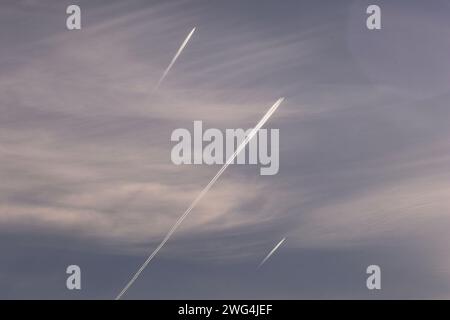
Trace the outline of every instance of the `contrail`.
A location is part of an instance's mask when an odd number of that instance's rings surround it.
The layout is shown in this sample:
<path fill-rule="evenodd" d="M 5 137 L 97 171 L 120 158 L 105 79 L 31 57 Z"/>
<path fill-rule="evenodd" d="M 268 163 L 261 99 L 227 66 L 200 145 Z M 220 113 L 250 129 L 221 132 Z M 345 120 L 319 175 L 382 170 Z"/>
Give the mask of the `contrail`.
<path fill-rule="evenodd" d="M 195 32 L 196 28 L 194 27 L 183 42 L 175 55 L 169 65 L 166 69 L 161 77 L 158 82 L 154 89 L 155 90 L 159 87 L 161 83 L 167 75 L 170 70 L 174 64 L 185 47 L 193 34 Z"/>
<path fill-rule="evenodd" d="M 267 112 L 264 116 L 246 137 L 218 172 L 194 200 L 179 219 L 175 223 L 158 246 L 150 255 L 147 259 L 134 275 L 128 283 L 119 294 L 116 298 L 117 301 L 122 297 L 150 262 L 156 255 L 159 251 L 165 244 L 183 221 L 196 205 L 210 189 L 222 174 L 225 170 L 234 160 L 239 153 L 244 149 L 247 144 L 255 135 L 258 131 L 265 123 L 276 110 L 282 102 L 283 102 L 284 98 L 279 98 L 274 104 Z"/>
<path fill-rule="evenodd" d="M 160 85 L 179 56 L 196 29 L 195 26 L 188 35 L 186 39 L 184 41 L 174 57 L 169 65 L 159 80 L 157 84 L 153 89 L 154 92 Z M 137 197 L 143 192 L 143 188 L 141 187 L 130 195 L 125 201 L 121 208 L 114 207 L 111 212 L 116 212 L 120 209 L 124 209 L 133 200 Z M 107 210 L 110 212 L 112 210 Z"/>
<path fill-rule="evenodd" d="M 259 265 L 258 268 L 260 268 L 273 254 L 286 239 L 287 238 L 283 238 L 269 253 L 262 261 Z"/>
<path fill-rule="evenodd" d="M 187 43 L 196 29 L 195 26 L 184 41 L 174 57 L 169 65 L 159 80 L 157 84 L 153 89 L 154 92 L 160 85 L 179 56 L 187 44 Z M 112 211 L 112 212 L 116 212 L 127 207 L 128 204 L 137 197 L 143 192 L 143 188 L 142 187 L 132 193 L 124 202 L 125 202 L 122 206 L 122 208 L 118 208 L 116 207 L 112 208 Z M 107 210 L 110 212 L 111 210 Z"/>

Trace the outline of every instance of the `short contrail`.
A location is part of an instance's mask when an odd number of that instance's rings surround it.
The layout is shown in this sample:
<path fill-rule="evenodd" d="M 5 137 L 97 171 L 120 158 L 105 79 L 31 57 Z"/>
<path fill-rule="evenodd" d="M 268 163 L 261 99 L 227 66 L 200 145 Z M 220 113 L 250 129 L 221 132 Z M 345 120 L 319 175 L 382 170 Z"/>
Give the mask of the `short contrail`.
<path fill-rule="evenodd" d="M 259 265 L 258 268 L 260 268 L 273 254 L 286 239 L 287 238 L 283 238 L 269 253 L 262 261 Z"/>
<path fill-rule="evenodd" d="M 119 294 L 116 298 L 117 301 L 124 295 L 129 288 L 139 276 L 146 267 L 170 238 L 174 232 L 196 205 L 210 189 L 222 174 L 225 170 L 234 160 L 239 153 L 244 149 L 247 144 L 255 135 L 258 131 L 265 123 L 276 110 L 282 102 L 283 102 L 284 98 L 279 98 L 275 103 L 267 112 L 264 116 L 258 123 L 251 131 L 237 148 L 236 150 L 218 172 L 194 200 L 180 218 L 176 222 L 172 227 L 158 246 L 150 255 L 147 259 L 134 275 L 128 283 Z"/>
<path fill-rule="evenodd" d="M 173 58 L 169 65 L 166 69 L 161 77 L 158 82 L 154 89 L 155 90 L 159 87 L 161 83 L 167 75 L 170 70 L 174 64 L 185 47 L 193 34 L 195 32 L 196 28 L 194 27 L 183 42 L 182 44 Z"/>
<path fill-rule="evenodd" d="M 159 87 L 161 83 L 164 79 L 182 51 L 185 47 L 187 43 L 196 29 L 195 26 L 184 41 L 174 57 L 169 65 L 159 80 L 157 84 L 153 89 L 154 92 Z M 125 199 L 124 203 L 121 208 L 114 207 L 111 212 L 116 212 L 120 209 L 122 209 L 126 208 L 128 204 L 142 193 L 144 188 L 140 186 L 140 188 L 133 192 L 128 198 L 129 199 Z M 109 212 L 112 210 L 108 210 Z"/>

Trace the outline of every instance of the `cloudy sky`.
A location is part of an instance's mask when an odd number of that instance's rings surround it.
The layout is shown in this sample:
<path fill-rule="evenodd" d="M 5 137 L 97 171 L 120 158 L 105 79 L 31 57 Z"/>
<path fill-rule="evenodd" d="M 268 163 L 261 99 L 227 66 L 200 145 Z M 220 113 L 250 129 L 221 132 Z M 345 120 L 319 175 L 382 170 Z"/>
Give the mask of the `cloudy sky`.
<path fill-rule="evenodd" d="M 231 165 L 124 297 L 137 299 L 344 298 L 450 298 L 450 106 L 450 63 L 450 4 L 447 0 L 419 1 L 301 1 L 297 0 L 157 1 L 102 1 L 1 0 L 0 10 L 0 299 L 113 299 L 209 180 L 221 167 L 216 165 L 174 165 L 170 160 L 172 131 L 177 128 L 191 129 L 194 120 L 202 120 L 205 127 L 250 129 L 280 96 L 286 99 L 264 127 L 280 129 L 280 170 L 276 176 L 261 176 L 256 165 Z M 371 31 L 366 28 L 366 7 L 376 2 L 382 9 L 382 30 Z M 369 291 L 366 287 L 366 267 L 374 263 L 382 267 L 382 290 Z M 82 291 L 66 290 L 66 266 L 78 264 L 82 271 Z M 66 7 L 72 3 L 81 6 L 82 30 L 66 30 Z M 191 28 L 198 28 L 157 91 L 154 87 Z M 261 269 L 255 269 L 268 252 L 285 236 L 286 240 Z"/>

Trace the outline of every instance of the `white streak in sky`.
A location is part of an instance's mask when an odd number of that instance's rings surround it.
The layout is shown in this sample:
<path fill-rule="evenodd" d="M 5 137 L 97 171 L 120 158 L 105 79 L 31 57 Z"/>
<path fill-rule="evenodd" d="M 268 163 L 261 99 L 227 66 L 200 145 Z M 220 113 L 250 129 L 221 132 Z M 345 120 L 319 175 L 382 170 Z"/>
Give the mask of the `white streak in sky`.
<path fill-rule="evenodd" d="M 174 64 L 185 47 L 196 29 L 195 27 L 194 27 L 183 42 L 182 44 L 173 58 L 169 65 L 166 69 L 161 77 L 158 82 L 155 88 L 153 89 L 155 90 L 158 88 Z"/>
<path fill-rule="evenodd" d="M 258 268 L 260 268 L 273 254 L 286 239 L 287 238 L 283 238 L 269 253 L 262 261 L 259 265 Z"/>
<path fill-rule="evenodd" d="M 196 29 L 195 27 L 194 27 L 183 42 L 181 46 L 178 50 L 176 54 L 169 65 L 166 69 L 153 90 L 155 91 L 160 85 L 179 56 L 187 44 Z M 128 198 L 123 206 L 126 207 L 131 201 L 142 193 L 143 189 L 144 188 L 141 188 L 137 190 Z M 115 208 L 114 212 L 118 210 L 119 209 Z"/>
<path fill-rule="evenodd" d="M 237 148 L 236 150 L 218 172 L 194 200 L 180 218 L 176 222 L 172 227 L 158 246 L 150 255 L 147 259 L 134 275 L 128 283 L 119 294 L 116 298 L 116 301 L 120 299 L 139 276 L 141 273 L 164 245 L 169 240 L 172 235 L 187 216 L 197 204 L 215 183 L 225 170 L 234 160 L 239 153 L 244 149 L 247 144 L 255 135 L 258 131 L 265 123 L 276 110 L 282 102 L 283 102 L 284 98 L 279 98 L 275 103 L 267 112 L 264 116 L 258 123 L 251 131 Z"/>

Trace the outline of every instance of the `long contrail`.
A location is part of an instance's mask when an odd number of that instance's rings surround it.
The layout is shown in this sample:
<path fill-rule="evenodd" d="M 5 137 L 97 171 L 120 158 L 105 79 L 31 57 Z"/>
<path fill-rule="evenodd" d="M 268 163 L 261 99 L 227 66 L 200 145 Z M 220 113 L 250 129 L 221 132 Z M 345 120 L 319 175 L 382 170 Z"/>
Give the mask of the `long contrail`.
<path fill-rule="evenodd" d="M 179 219 L 175 223 L 158 246 L 150 255 L 147 259 L 134 275 L 128 283 L 119 294 L 116 298 L 118 301 L 126 292 L 139 276 L 146 267 L 159 251 L 165 244 L 183 221 L 196 205 L 210 189 L 222 174 L 225 170 L 234 160 L 239 153 L 244 149 L 247 144 L 255 135 L 258 131 L 265 123 L 276 110 L 282 102 L 283 102 L 284 98 L 279 98 L 274 104 L 267 112 L 264 116 L 246 137 L 218 172 L 204 188 L 194 200 Z"/>
<path fill-rule="evenodd" d="M 258 268 L 260 268 L 273 254 L 280 246 L 286 239 L 287 238 L 283 238 L 269 253 L 262 261 L 259 265 Z"/>
<path fill-rule="evenodd" d="M 183 42 L 175 55 L 169 65 L 165 70 L 154 89 L 155 90 L 159 87 L 161 83 L 167 75 L 170 70 L 187 44 L 194 32 L 195 32 L 196 28 L 194 27 Z"/>

